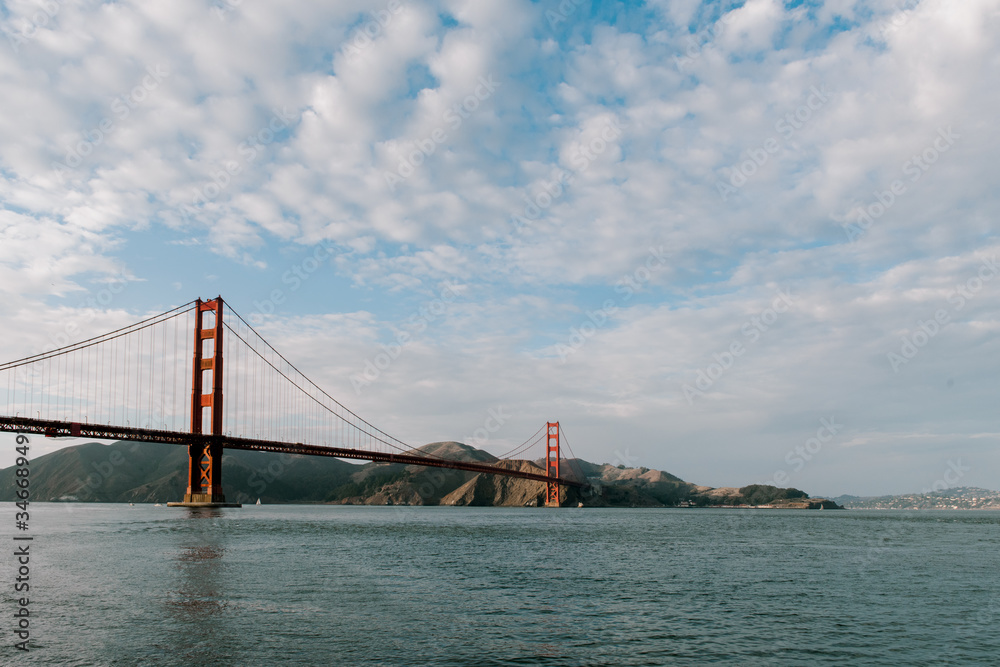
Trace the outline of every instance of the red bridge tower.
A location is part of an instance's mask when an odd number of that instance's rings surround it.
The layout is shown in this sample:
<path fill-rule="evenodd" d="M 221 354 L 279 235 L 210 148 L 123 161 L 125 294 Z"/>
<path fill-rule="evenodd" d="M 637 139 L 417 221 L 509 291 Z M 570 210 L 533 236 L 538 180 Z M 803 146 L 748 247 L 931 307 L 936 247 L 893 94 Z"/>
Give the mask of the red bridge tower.
<path fill-rule="evenodd" d="M 205 410 L 208 407 L 210 435 L 223 436 L 223 301 L 221 296 L 209 301 L 196 300 L 191 411 L 191 434 L 204 434 Z M 226 503 L 222 488 L 222 463 L 223 447 L 221 443 L 192 442 L 189 446 L 189 466 L 188 483 L 183 502 L 167 503 L 171 506 L 208 507 L 241 507 L 240 503 Z M 209 391 L 205 391 L 205 371 L 211 371 Z M 210 312 L 214 318 L 210 326 L 206 326 L 205 317 Z"/>
<path fill-rule="evenodd" d="M 560 440 L 559 436 L 560 432 L 559 422 L 546 424 L 546 475 L 551 478 L 559 479 Z M 560 487 L 557 481 L 547 482 L 546 507 L 560 507 Z"/>

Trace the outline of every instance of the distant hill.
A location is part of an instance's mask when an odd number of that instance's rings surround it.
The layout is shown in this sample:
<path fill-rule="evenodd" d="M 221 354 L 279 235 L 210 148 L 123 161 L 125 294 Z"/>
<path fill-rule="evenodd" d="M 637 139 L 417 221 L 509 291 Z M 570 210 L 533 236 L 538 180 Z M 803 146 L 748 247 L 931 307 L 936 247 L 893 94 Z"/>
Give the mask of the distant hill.
<path fill-rule="evenodd" d="M 1000 492 L 974 487 L 959 487 L 938 492 L 870 497 L 846 495 L 832 499 L 848 509 L 990 509 L 995 510 L 1000 509 Z"/>
<path fill-rule="evenodd" d="M 338 459 L 226 449 L 222 460 L 223 484 L 227 500 L 245 503 L 308 503 L 315 502 L 380 505 L 453 505 L 520 506 L 545 504 L 544 484 L 524 479 L 438 468 L 384 463 L 351 464 Z M 66 448 L 31 461 L 32 499 L 48 501 L 163 503 L 183 499 L 188 464 L 186 448 L 175 445 L 119 442 L 108 445 L 92 442 Z M 575 458 L 561 462 L 561 476 L 591 484 L 589 490 L 566 489 L 562 497 L 565 505 L 653 507 L 672 506 L 764 506 L 798 508 L 838 507 L 829 500 L 811 499 L 803 491 L 756 485 L 739 488 L 714 488 L 694 485 L 664 471 L 592 463 Z M 543 461 L 501 461 L 487 452 L 456 442 L 437 442 L 418 448 L 425 454 L 457 460 L 495 464 L 544 475 Z M 0 469 L 0 500 L 14 500 L 16 490 L 14 468 Z"/>
<path fill-rule="evenodd" d="M 149 503 L 182 500 L 187 485 L 188 457 L 186 447 L 167 444 L 121 442 L 110 444 L 91 442 L 60 450 L 31 460 L 32 499 L 38 501 L 126 502 Z M 348 482 L 358 467 L 333 458 L 309 457 L 226 449 L 222 461 L 224 489 L 228 500 L 239 502 L 290 502 L 323 501 L 327 491 Z M 0 500 L 10 500 L 15 497 L 14 468 L 0 469 Z"/>

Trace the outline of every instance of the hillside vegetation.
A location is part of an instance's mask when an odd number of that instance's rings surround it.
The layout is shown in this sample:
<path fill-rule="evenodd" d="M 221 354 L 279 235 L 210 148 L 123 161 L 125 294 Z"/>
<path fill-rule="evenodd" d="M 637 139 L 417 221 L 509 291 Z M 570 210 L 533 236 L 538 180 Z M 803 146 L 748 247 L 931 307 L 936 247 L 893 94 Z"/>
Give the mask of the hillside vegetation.
<path fill-rule="evenodd" d="M 376 463 L 356 464 L 332 458 L 231 450 L 226 450 L 222 460 L 222 479 L 227 501 L 252 503 L 325 503 L 387 505 L 535 506 L 545 503 L 545 485 L 539 482 L 510 477 L 437 468 Z M 188 462 L 186 448 L 174 445 L 119 442 L 107 445 L 92 442 L 66 448 L 31 461 L 32 499 L 53 501 L 163 503 L 184 498 Z M 714 488 L 694 485 L 664 471 L 592 463 L 578 459 L 562 461 L 562 476 L 590 484 L 589 489 L 563 488 L 564 505 L 651 507 L 674 506 L 766 506 L 803 508 L 836 507 L 831 501 L 811 498 L 803 491 L 758 485 L 735 488 Z M 456 442 L 440 442 L 423 446 L 419 451 L 439 457 L 499 465 L 544 475 L 543 461 L 501 461 L 484 451 Z M 14 500 L 16 487 L 13 467 L 0 471 L 0 500 Z"/>

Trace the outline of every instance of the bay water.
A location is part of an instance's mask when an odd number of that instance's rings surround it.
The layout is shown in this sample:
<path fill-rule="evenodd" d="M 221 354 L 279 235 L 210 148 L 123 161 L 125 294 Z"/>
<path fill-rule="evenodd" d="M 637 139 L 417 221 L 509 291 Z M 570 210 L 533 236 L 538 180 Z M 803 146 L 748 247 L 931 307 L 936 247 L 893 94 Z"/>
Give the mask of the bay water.
<path fill-rule="evenodd" d="M 816 511 L 715 509 L 596 509 L 390 507 L 267 505 L 208 511 L 145 505 L 32 503 L 30 527 L 30 651 L 15 650 L 16 579 L 14 509 L 10 502 L 3 574 L 1 663 L 35 665 L 617 665 L 1000 664 L 1000 511 Z"/>

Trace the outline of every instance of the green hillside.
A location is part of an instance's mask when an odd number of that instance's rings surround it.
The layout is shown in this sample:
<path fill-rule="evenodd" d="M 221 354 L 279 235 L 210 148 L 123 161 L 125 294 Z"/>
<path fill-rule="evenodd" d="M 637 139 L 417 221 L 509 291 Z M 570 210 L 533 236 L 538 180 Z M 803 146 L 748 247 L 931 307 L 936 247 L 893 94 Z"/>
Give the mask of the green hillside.
<path fill-rule="evenodd" d="M 121 442 L 110 444 L 92 442 L 59 450 L 31 461 L 32 500 L 39 501 L 72 500 L 87 502 L 164 502 L 183 500 L 188 464 L 186 448 L 177 445 Z M 362 468 L 336 459 L 226 449 L 223 458 L 223 485 L 228 500 L 239 502 L 299 502 L 324 501 L 329 491 L 350 481 L 351 475 Z M 14 468 L 0 469 L 0 500 L 15 499 Z"/>

